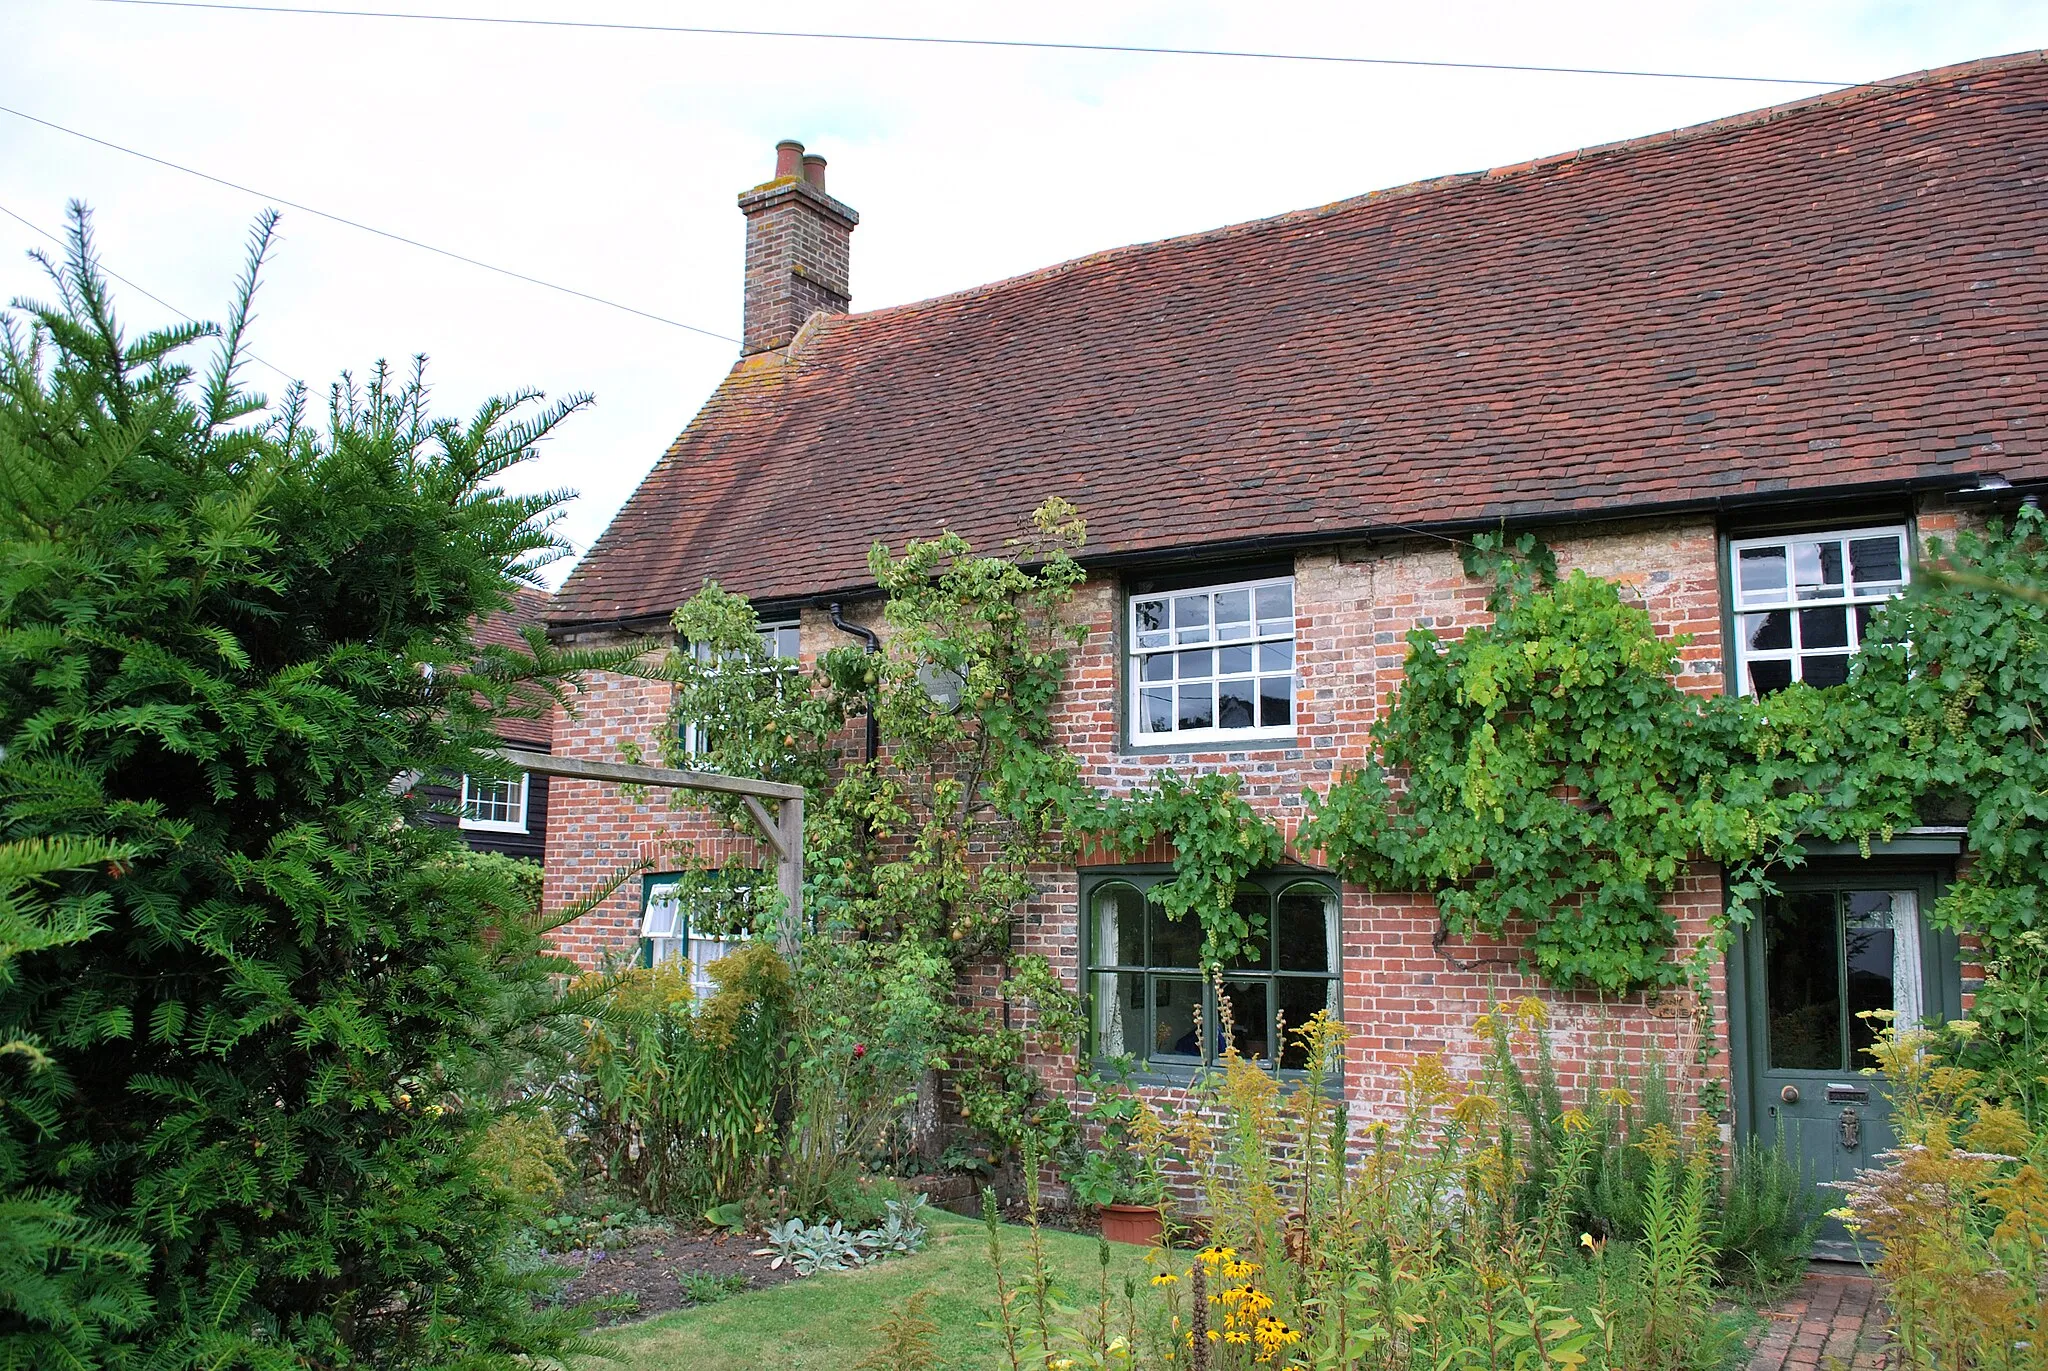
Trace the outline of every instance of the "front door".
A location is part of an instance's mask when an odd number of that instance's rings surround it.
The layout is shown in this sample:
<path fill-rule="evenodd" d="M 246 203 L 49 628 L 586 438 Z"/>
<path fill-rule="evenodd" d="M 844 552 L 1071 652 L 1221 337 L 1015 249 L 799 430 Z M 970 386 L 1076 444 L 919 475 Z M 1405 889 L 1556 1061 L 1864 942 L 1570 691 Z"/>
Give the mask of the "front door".
<path fill-rule="evenodd" d="M 1740 986 L 1731 985 L 1745 1007 L 1746 1127 L 1768 1143 L 1781 1138 L 1826 1210 L 1840 1205 L 1842 1195 L 1824 1183 L 1850 1179 L 1895 1144 L 1881 1078 L 1863 1074 L 1880 1024 L 1861 1015 L 1870 1010 L 1892 1010 L 1901 1024 L 1955 1016 L 1960 986 L 1952 940 L 1930 929 L 1924 916 L 1939 889 L 1932 873 L 1893 873 L 1866 866 L 1831 877 L 1803 875 L 1770 898 L 1746 934 Z M 1838 1220 L 1826 1219 L 1817 1242 L 1818 1255 L 1846 1259 L 1866 1256 Z"/>

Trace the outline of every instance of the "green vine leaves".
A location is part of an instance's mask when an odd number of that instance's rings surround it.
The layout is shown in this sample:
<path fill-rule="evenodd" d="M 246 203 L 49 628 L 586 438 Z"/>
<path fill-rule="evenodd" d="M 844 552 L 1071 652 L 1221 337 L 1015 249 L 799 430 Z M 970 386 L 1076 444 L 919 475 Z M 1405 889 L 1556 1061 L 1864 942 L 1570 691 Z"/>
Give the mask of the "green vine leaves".
<path fill-rule="evenodd" d="M 1986 986 L 1978 1013 L 2002 1032 L 2048 1029 L 2048 996 L 2035 989 L 2048 962 L 2042 891 L 2048 878 L 2048 762 L 2040 743 L 2048 696 L 2048 607 L 2000 588 L 2048 583 L 2048 524 L 2038 510 L 2022 509 L 2015 524 L 1960 537 L 1952 554 L 1962 577 L 1928 576 L 1875 616 L 1847 684 L 1820 690 L 1798 685 L 1763 698 L 1695 694 L 1676 684 L 1684 638 L 1659 639 L 1647 614 L 1610 583 L 1576 572 L 1559 580 L 1548 554 L 1526 537 L 1511 548 L 1498 535 L 1477 540 L 1466 570 L 1494 578 L 1493 622 L 1448 641 L 1426 628 L 1411 632 L 1402 694 L 1372 732 L 1373 761 L 1317 798 L 1301 837 L 1352 878 L 1382 888 L 1431 890 L 1450 931 L 1504 934 L 1517 922 L 1533 927 L 1528 959 L 1551 984 L 1617 993 L 1690 979 L 1672 953 L 1675 929 L 1662 904 L 1695 858 L 1724 864 L 1731 922 L 1745 922 L 1781 870 L 1801 864 L 1810 839 L 1872 843 L 1918 823 L 1968 813 L 1974 867 L 1932 911 L 1939 926 L 1977 930 L 2008 977 Z"/>
<path fill-rule="evenodd" d="M 1699 769 L 1696 704 L 1674 685 L 1678 644 L 1657 638 L 1647 612 L 1623 601 L 1616 586 L 1576 571 L 1559 582 L 1547 556 L 1504 556 L 1499 538 L 1482 539 L 1468 567 L 1495 572 L 1494 622 L 1447 641 L 1428 627 L 1412 631 L 1401 696 L 1373 732 L 1377 763 L 1339 782 L 1325 800 L 1312 796 L 1303 845 L 1319 845 L 1346 874 L 1381 887 L 1432 890 L 1449 930 L 1504 935 L 1519 921 L 1534 927 L 1528 951 L 1536 970 L 1555 985 L 1588 985 L 1609 991 L 1677 983 L 1684 971 L 1668 957 L 1676 929 L 1662 903 L 1700 847 L 1690 806 Z M 1406 780 L 1397 794 L 1388 774 Z"/>

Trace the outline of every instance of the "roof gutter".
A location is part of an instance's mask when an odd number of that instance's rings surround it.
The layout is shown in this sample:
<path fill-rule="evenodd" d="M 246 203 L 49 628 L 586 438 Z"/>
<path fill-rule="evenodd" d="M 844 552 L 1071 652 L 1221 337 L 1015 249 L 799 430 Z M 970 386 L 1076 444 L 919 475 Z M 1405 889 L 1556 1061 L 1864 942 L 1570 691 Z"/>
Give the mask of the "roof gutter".
<path fill-rule="evenodd" d="M 1948 477 L 1924 478 L 1824 489 L 1802 488 L 1619 506 L 1605 504 L 1581 510 L 1542 509 L 1412 523 L 1386 523 L 1143 548 L 1080 557 L 1090 568 L 1110 568 L 1181 560 L 1250 557 L 1268 553 L 1413 537 L 1461 541 L 1463 536 L 1498 528 L 1521 529 L 1579 523 L 1609 524 L 1692 514 L 1717 514 L 1774 506 L 1793 506 L 1921 494 L 1941 494 L 1970 503 L 2009 501 L 2015 504 L 2048 491 L 2048 481 L 2030 480 L 2008 483 L 1989 473 L 1961 473 Z M 877 596 L 879 588 L 871 582 L 813 591 L 809 604 L 834 604 Z M 550 622 L 549 630 L 564 632 L 605 627 L 606 623 Z M 863 637 L 869 631 L 847 624 L 843 630 Z M 786 603 L 790 597 L 782 594 L 773 600 Z M 632 621 L 606 621 L 623 625 Z"/>

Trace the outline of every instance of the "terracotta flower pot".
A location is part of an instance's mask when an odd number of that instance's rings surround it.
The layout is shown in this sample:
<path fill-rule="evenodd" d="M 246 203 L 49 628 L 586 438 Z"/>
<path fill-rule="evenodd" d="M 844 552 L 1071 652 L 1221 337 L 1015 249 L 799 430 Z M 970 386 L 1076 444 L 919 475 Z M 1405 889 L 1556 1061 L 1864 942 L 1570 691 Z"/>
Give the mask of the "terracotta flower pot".
<path fill-rule="evenodd" d="M 1110 1241 L 1141 1245 L 1153 1245 L 1163 1233 L 1163 1219 L 1159 1207 L 1125 1204 L 1109 1204 L 1100 1209 L 1101 1234 Z"/>

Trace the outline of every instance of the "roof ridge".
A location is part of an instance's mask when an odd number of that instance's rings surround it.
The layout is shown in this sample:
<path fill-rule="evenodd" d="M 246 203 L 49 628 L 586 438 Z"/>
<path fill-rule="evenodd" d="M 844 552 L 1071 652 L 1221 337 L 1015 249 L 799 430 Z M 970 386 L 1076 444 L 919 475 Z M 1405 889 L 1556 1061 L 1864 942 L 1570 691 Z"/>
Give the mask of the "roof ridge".
<path fill-rule="evenodd" d="M 1192 232 L 1102 249 L 1060 262 L 913 301 L 816 319 L 819 333 L 838 331 L 846 325 L 885 320 L 1054 278 L 1079 269 L 1178 246 L 1212 241 L 1342 212 L 1373 201 L 1475 182 L 1489 182 L 1589 159 L 1667 146 L 1725 131 L 1776 122 L 1784 118 L 1929 86 L 1966 74 L 1977 75 L 2048 62 L 2048 49 L 2032 49 L 1925 69 L 1669 129 L 1479 170 L 1442 174 L 1354 195 L 1335 201 Z"/>

